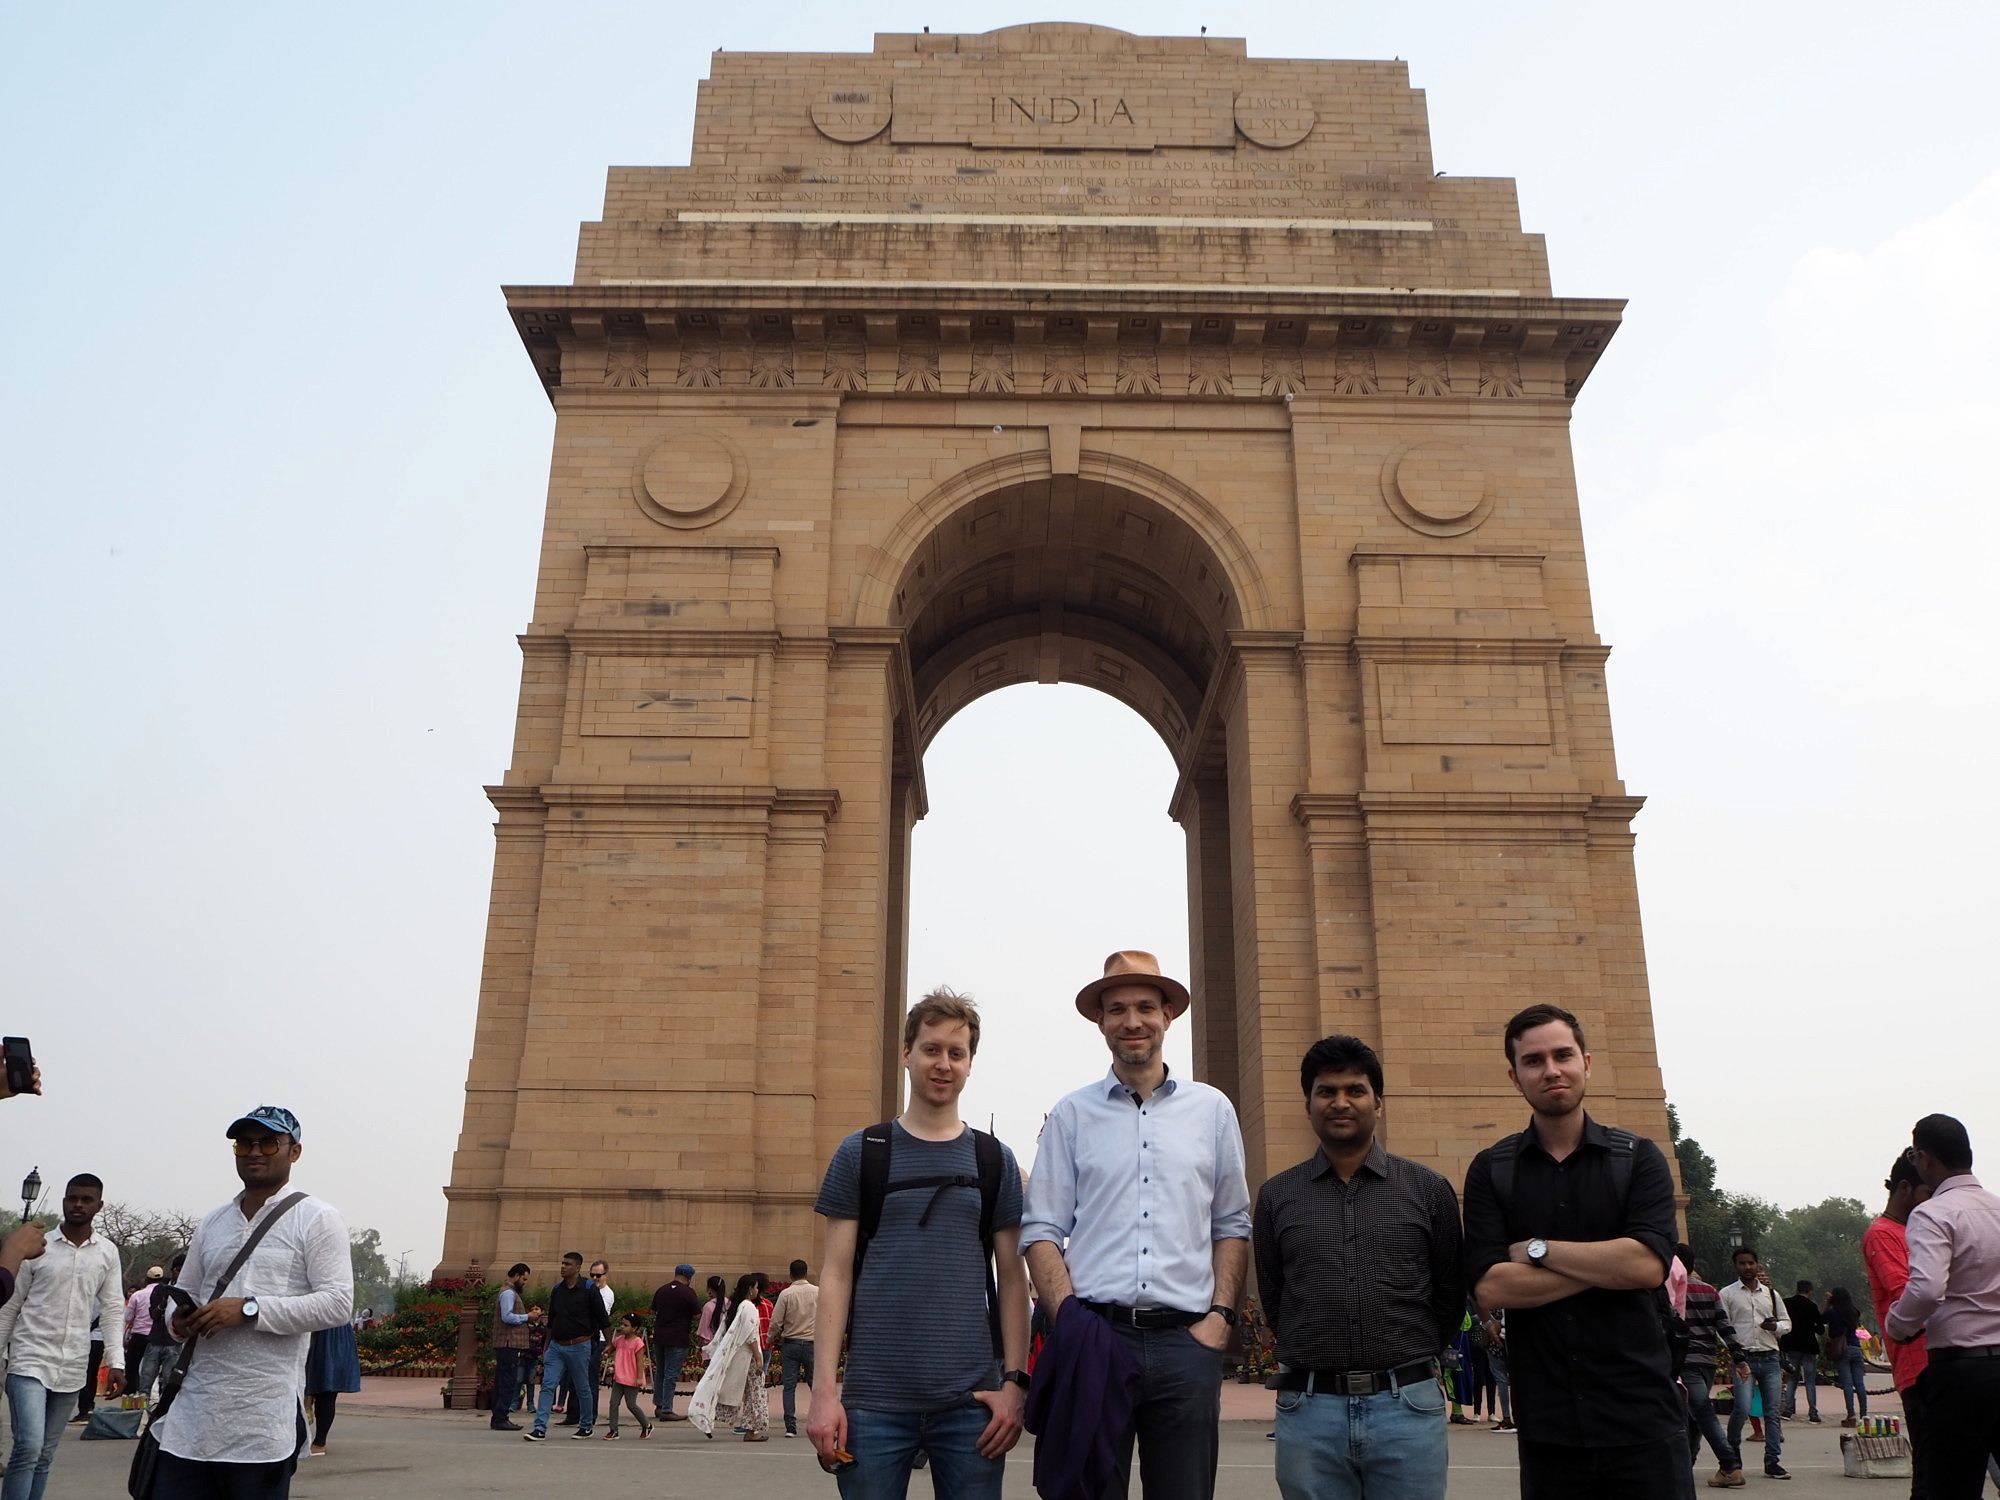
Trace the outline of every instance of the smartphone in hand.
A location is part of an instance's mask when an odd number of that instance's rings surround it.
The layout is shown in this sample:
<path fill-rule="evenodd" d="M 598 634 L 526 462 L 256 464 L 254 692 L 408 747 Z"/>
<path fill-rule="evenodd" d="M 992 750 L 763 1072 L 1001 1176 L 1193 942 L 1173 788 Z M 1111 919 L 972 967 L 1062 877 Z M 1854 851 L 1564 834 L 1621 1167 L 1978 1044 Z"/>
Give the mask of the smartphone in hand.
<path fill-rule="evenodd" d="M 11 1095 L 39 1093 L 34 1081 L 35 1063 L 31 1042 L 25 1037 L 9 1036 L 0 1041 L 0 1048 L 4 1048 L 4 1057 L 7 1092 Z"/>

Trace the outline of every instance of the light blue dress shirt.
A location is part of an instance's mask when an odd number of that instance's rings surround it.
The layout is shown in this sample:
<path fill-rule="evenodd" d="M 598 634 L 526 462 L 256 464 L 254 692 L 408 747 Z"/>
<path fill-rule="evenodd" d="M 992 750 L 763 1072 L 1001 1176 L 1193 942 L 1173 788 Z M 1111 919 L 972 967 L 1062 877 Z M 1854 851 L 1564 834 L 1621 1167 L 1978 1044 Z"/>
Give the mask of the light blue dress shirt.
<path fill-rule="evenodd" d="M 1020 1246 L 1049 1241 L 1062 1248 L 1074 1293 L 1085 1300 L 1202 1313 L 1214 1303 L 1213 1242 L 1251 1236 L 1251 1207 L 1240 1127 L 1229 1098 L 1209 1085 L 1171 1078 L 1143 1102 L 1109 1071 L 1104 1079 L 1061 1098 L 1046 1120 L 1026 1194 Z"/>

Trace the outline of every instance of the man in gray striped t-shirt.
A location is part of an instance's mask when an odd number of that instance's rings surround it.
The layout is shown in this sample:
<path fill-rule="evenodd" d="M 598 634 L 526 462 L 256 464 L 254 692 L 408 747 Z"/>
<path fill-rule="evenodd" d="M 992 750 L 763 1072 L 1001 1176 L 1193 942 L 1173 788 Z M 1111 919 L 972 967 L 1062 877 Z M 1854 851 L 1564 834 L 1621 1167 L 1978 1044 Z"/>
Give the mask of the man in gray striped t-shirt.
<path fill-rule="evenodd" d="M 825 1259 L 815 1326 L 817 1376 L 807 1430 L 824 1464 L 836 1472 L 843 1498 L 903 1496 L 918 1452 L 928 1453 L 937 1490 L 960 1500 L 999 1500 L 1006 1456 L 1022 1431 L 1029 1327 L 1026 1273 L 1017 1248 L 1023 1198 L 1020 1171 L 1010 1150 L 997 1145 L 999 1166 L 990 1245 L 981 1236 L 985 1203 L 976 1133 L 961 1122 L 957 1108 L 978 1045 L 979 1017 L 969 998 L 942 989 L 924 998 L 906 1018 L 902 1059 L 909 1076 L 909 1105 L 887 1130 L 889 1155 L 877 1226 L 856 1271 L 856 1253 L 864 1207 L 864 1135 L 857 1131 L 837 1147 L 815 1207 L 827 1221 Z M 1002 1350 L 997 1358 L 988 1303 L 989 1263 L 996 1275 Z M 841 1386 L 832 1385 L 845 1333 L 849 1353 Z"/>

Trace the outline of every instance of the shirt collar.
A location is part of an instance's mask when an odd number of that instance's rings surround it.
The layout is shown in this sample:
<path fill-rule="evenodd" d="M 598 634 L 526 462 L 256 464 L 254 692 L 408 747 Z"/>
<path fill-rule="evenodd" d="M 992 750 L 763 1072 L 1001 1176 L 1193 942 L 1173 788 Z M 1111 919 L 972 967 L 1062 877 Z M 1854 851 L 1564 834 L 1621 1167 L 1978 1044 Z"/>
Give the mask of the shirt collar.
<path fill-rule="evenodd" d="M 79 1244 L 70 1240 L 59 1225 L 49 1237 L 51 1241 L 60 1240 L 74 1251 L 80 1252 L 104 1238 L 93 1221 L 89 1235 Z"/>
<path fill-rule="evenodd" d="M 1387 1179 L 1388 1171 L 1388 1153 L 1378 1138 L 1373 1140 L 1368 1154 L 1360 1166 L 1379 1178 Z M 1324 1151 L 1314 1153 L 1308 1177 L 1317 1182 L 1333 1173 L 1333 1168 Z"/>
<path fill-rule="evenodd" d="M 1579 1149 L 1591 1147 L 1610 1150 L 1610 1138 L 1607 1128 L 1599 1124 L 1586 1112 L 1582 1136 L 1579 1145 Z M 1546 1154 L 1546 1149 L 1542 1144 L 1537 1126 L 1537 1117 L 1532 1116 L 1526 1133 L 1527 1143 Z"/>
<path fill-rule="evenodd" d="M 1117 1076 L 1114 1068 L 1107 1070 L 1103 1085 L 1106 1097 L 1130 1100 L 1133 1092 Z M 1173 1093 L 1177 1087 L 1177 1082 L 1167 1067 L 1164 1080 L 1152 1097 L 1157 1097 Z"/>
<path fill-rule="evenodd" d="M 1981 1185 L 1978 1179 L 1968 1171 L 1944 1179 L 1932 1190 L 1931 1199 L 1935 1200 L 1940 1195 L 1963 1188 L 1979 1189 Z"/>

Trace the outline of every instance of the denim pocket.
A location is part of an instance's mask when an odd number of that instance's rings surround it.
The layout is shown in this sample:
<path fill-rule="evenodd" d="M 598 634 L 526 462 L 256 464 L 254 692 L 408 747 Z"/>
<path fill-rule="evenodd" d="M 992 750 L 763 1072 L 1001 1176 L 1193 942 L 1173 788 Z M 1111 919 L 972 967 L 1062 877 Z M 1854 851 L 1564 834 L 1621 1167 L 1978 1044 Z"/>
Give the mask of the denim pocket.
<path fill-rule="evenodd" d="M 1296 1412 L 1304 1398 L 1304 1393 L 1295 1389 L 1277 1392 L 1276 1410 L 1281 1413 Z"/>
<path fill-rule="evenodd" d="M 1433 1378 L 1400 1386 L 1398 1392 L 1399 1400 L 1413 1411 L 1426 1416 L 1441 1415 L 1446 1407 L 1445 1392 L 1440 1381 Z"/>

